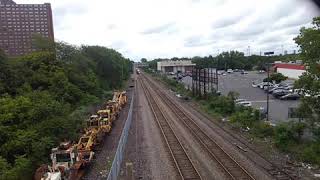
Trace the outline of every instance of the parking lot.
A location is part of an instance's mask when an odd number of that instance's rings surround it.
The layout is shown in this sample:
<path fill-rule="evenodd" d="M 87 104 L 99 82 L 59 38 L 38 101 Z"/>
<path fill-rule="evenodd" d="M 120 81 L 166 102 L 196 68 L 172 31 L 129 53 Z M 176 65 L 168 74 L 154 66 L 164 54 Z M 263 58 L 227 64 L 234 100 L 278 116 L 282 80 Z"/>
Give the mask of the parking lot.
<path fill-rule="evenodd" d="M 267 94 L 261 89 L 252 87 L 252 82 L 254 81 L 258 82 L 262 82 L 263 79 L 267 77 L 267 73 L 261 74 L 256 73 L 258 72 L 248 72 L 248 74 L 242 74 L 238 72 L 224 75 L 219 75 L 219 84 L 218 89 L 223 95 L 227 95 L 229 91 L 234 91 L 239 93 L 239 98 L 243 99 L 247 99 L 247 100 L 252 102 L 252 106 L 256 108 L 262 107 L 267 108 Z M 270 93 L 269 98 L 269 118 L 271 122 L 276 123 L 288 120 L 288 107 L 297 107 L 300 101 L 294 100 L 283 100 L 275 99 Z M 182 80 L 187 86 L 191 87 L 192 83 L 192 77 L 186 77 Z"/>

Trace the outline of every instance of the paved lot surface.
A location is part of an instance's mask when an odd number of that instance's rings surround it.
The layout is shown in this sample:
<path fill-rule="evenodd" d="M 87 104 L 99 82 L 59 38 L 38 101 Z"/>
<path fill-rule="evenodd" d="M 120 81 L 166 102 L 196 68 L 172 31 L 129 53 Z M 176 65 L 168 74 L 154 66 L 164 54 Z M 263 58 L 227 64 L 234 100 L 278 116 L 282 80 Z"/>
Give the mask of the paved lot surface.
<path fill-rule="evenodd" d="M 253 81 L 260 82 L 268 75 L 266 74 L 258 74 L 255 72 L 249 72 L 249 74 L 243 75 L 237 72 L 236 73 L 228 74 L 224 76 L 219 74 L 219 89 L 225 96 L 228 92 L 233 91 L 240 93 L 240 98 L 246 99 L 252 102 L 253 107 L 267 107 L 267 95 L 262 89 L 258 88 L 253 88 L 251 85 Z M 298 107 L 299 101 L 290 100 L 286 101 L 275 99 L 271 94 L 269 103 L 270 109 L 270 118 L 271 122 L 276 123 L 280 122 L 287 121 L 288 117 L 288 107 Z M 183 81 L 186 85 L 186 87 L 191 87 L 192 83 L 192 77 L 184 77 Z"/>

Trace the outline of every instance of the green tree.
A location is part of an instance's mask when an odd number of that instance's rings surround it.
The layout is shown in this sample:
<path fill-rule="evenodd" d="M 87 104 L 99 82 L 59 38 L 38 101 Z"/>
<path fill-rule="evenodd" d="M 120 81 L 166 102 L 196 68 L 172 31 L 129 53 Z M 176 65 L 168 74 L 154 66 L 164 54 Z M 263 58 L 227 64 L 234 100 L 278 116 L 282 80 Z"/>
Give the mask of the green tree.
<path fill-rule="evenodd" d="M 139 61 L 142 63 L 147 63 L 147 59 L 145 58 L 143 58 Z"/>
<path fill-rule="evenodd" d="M 300 34 L 293 40 L 298 44 L 300 48 L 301 56 L 303 58 L 303 62 L 306 67 L 307 73 L 304 73 L 296 83 L 296 87 L 304 89 L 307 93 L 311 95 L 310 97 L 306 97 L 302 99 L 302 104 L 304 111 L 310 113 L 310 115 L 307 119 L 310 127 L 318 127 L 314 125 L 316 122 L 320 123 L 320 100 L 319 96 L 320 92 L 320 80 L 319 82 L 320 74 L 320 67 L 319 63 L 320 57 L 320 17 L 315 17 L 312 23 L 313 27 L 308 28 L 302 27 L 300 30 Z"/>
<path fill-rule="evenodd" d="M 51 39 L 44 37 L 39 34 L 34 34 L 32 37 L 32 44 L 33 48 L 37 49 L 39 51 L 48 51 L 52 53 L 55 53 L 55 42 Z"/>
<path fill-rule="evenodd" d="M 280 73 L 275 73 L 271 74 L 269 78 L 266 78 L 262 81 L 267 82 L 273 82 L 273 81 L 278 84 L 279 83 L 286 80 L 288 77 L 287 77 Z"/>

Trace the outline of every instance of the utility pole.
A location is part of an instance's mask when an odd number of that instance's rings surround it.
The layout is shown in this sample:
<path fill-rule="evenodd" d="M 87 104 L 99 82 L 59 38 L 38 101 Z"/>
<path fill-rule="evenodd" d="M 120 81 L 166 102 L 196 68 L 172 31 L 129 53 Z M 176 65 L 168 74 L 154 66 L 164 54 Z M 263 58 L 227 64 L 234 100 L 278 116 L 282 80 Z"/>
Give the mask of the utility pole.
<path fill-rule="evenodd" d="M 217 79 L 216 83 L 217 87 L 217 92 L 218 90 L 218 86 L 219 88 L 218 82 L 219 84 L 218 77 L 218 72 L 220 61 L 219 55 L 218 57 L 217 63 L 216 74 L 216 79 Z"/>
<path fill-rule="evenodd" d="M 270 73 L 269 70 L 270 72 L 269 63 L 267 63 L 267 78 L 268 76 L 267 80 L 268 78 L 267 85 L 268 89 L 267 94 L 267 121 L 269 121 L 269 92 L 270 88 L 269 90 L 270 86 L 269 77 L 270 77 Z"/>

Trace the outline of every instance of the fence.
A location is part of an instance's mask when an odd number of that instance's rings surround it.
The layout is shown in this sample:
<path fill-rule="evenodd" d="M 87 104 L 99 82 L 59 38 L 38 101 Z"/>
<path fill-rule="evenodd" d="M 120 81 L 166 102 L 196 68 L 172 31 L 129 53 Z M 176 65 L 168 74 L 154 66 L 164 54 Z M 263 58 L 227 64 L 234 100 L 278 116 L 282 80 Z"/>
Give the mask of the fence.
<path fill-rule="evenodd" d="M 113 161 L 112 166 L 108 175 L 108 176 L 107 180 L 117 180 L 118 175 L 121 167 L 121 163 L 123 158 L 125 147 L 126 144 L 129 131 L 132 120 L 132 113 L 133 109 L 134 95 L 135 91 L 133 91 L 131 101 L 127 118 L 119 141 L 115 156 Z"/>

